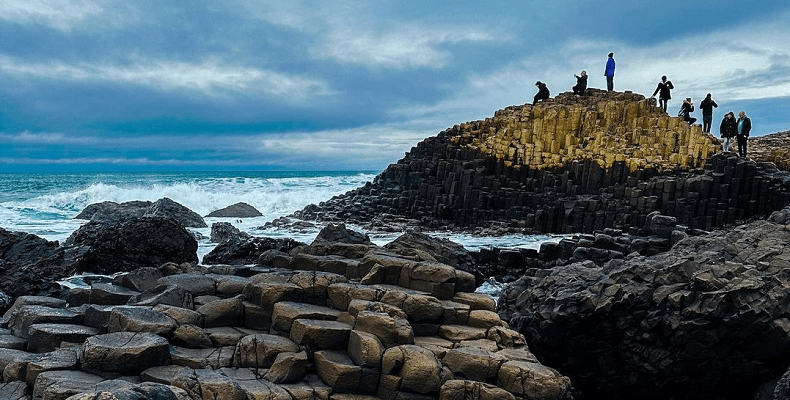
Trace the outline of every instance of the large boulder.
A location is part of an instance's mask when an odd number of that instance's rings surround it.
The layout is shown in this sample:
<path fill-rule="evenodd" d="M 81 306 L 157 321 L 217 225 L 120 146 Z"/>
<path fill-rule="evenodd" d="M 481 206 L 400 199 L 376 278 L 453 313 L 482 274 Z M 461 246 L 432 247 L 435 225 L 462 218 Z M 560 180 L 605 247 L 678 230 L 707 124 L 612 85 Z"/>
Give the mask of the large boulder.
<path fill-rule="evenodd" d="M 261 255 L 270 250 L 276 250 L 285 253 L 289 253 L 292 249 L 305 244 L 290 238 L 279 239 L 264 237 L 252 237 L 248 235 L 238 235 L 236 236 L 230 236 L 226 238 L 207 254 L 203 257 L 203 263 L 207 265 L 227 264 L 231 265 L 236 264 L 256 264 Z"/>
<path fill-rule="evenodd" d="M 197 262 L 197 242 L 193 236 L 173 218 L 161 218 L 145 217 L 116 222 L 100 222 L 90 221 L 79 228 L 64 242 L 64 246 L 69 247 L 69 254 L 74 256 L 67 261 L 72 270 L 107 274 L 132 270 L 143 267 L 155 267 L 168 262 L 182 263 L 187 262 Z"/>
<path fill-rule="evenodd" d="M 525 336 L 530 346 L 541 361 L 571 377 L 576 388 L 592 398 L 603 396 L 612 399 L 639 398 L 750 398 L 760 383 L 778 378 L 787 370 L 790 353 L 790 281 L 786 271 L 790 264 L 790 233 L 785 226 L 765 221 L 757 221 L 725 231 L 715 231 L 707 235 L 684 238 L 668 252 L 650 257 L 632 256 L 624 260 L 613 260 L 601 268 L 590 261 L 546 270 L 534 269 L 506 288 L 499 302 L 500 315 Z"/>
<path fill-rule="evenodd" d="M 216 222 L 211 225 L 210 240 L 213 243 L 221 243 L 227 240 L 235 240 L 248 239 L 251 237 L 246 233 L 241 231 L 230 223 L 228 222 Z"/>
<path fill-rule="evenodd" d="M 262 216 L 263 214 L 254 207 L 246 203 L 240 202 L 221 209 L 213 211 L 205 216 L 208 217 L 233 218 L 249 218 Z"/>
<path fill-rule="evenodd" d="M 461 245 L 444 238 L 434 237 L 428 235 L 421 232 L 410 230 L 383 247 L 389 251 L 402 256 L 420 261 L 436 261 L 453 267 L 466 272 L 477 273 L 476 266 L 476 262 L 472 254 Z M 479 284 L 486 278 L 482 276 L 476 276 Z"/>
<path fill-rule="evenodd" d="M 43 295 L 48 296 L 58 294 L 61 288 L 54 280 L 67 276 L 71 271 L 62 265 L 66 253 L 57 241 L 50 241 L 29 233 L 9 231 L 0 227 L 0 290 L 0 311 L 4 311 L 11 305 L 9 296 L 3 296 L 4 292 L 13 297 L 25 295 Z"/>
<path fill-rule="evenodd" d="M 98 221 L 119 221 L 129 219 L 142 217 L 152 204 L 150 201 L 131 201 L 122 203 L 118 203 L 110 201 L 90 204 L 83 209 L 74 219 L 78 219 Z"/>
<path fill-rule="evenodd" d="M 166 197 L 155 201 L 146 211 L 142 217 L 175 218 L 183 227 L 206 228 L 208 226 L 200 215 L 180 204 Z"/>
<path fill-rule="evenodd" d="M 83 219 L 100 222 L 120 222 L 133 219 L 145 217 L 174 218 L 184 227 L 206 228 L 207 225 L 201 216 L 188 208 L 166 197 L 153 202 L 147 201 L 134 201 L 119 203 L 108 201 L 88 205 L 85 209 L 73 218 L 76 219 Z"/>

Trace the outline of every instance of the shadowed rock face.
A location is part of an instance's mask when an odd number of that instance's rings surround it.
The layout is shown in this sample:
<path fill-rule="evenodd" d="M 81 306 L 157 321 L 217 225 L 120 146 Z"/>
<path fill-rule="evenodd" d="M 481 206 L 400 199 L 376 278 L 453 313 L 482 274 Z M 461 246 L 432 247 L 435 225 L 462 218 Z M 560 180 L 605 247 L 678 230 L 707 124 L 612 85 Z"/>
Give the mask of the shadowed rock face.
<path fill-rule="evenodd" d="M 64 247 L 69 248 L 74 257 L 69 260 L 70 268 L 75 271 L 85 271 L 101 273 L 111 273 L 143 267 L 157 266 L 167 262 L 197 262 L 197 240 L 173 218 L 140 218 L 113 223 L 107 223 L 91 221 L 77 229 L 64 243 Z"/>
<path fill-rule="evenodd" d="M 627 232 L 644 226 L 647 216 L 656 211 L 677 219 L 677 223 L 693 228 L 708 230 L 755 216 L 764 217 L 788 204 L 788 174 L 777 170 L 774 164 L 764 164 L 722 154 L 718 139 L 656 108 L 653 100 L 634 93 L 607 93 L 594 90 L 582 97 L 562 94 L 548 102 L 506 108 L 488 119 L 457 125 L 419 143 L 402 159 L 391 165 L 367 185 L 295 213 L 291 217 L 296 219 L 355 223 L 373 231 L 418 226 L 443 230 L 472 230 L 480 234 L 525 233 L 590 233 L 608 228 Z M 274 226 L 288 221 L 273 221 Z"/>
<path fill-rule="evenodd" d="M 576 387 L 591 398 L 717 398 L 734 399 L 751 398 L 759 383 L 778 378 L 786 370 L 790 353 L 790 278 L 787 273 L 790 262 L 790 232 L 786 226 L 767 221 L 758 221 L 728 230 L 683 239 L 668 252 L 650 257 L 637 256 L 610 262 L 601 267 L 589 261 L 545 270 L 528 270 L 524 276 L 506 288 L 499 305 L 500 315 L 523 334 L 541 360 L 571 377 Z"/>

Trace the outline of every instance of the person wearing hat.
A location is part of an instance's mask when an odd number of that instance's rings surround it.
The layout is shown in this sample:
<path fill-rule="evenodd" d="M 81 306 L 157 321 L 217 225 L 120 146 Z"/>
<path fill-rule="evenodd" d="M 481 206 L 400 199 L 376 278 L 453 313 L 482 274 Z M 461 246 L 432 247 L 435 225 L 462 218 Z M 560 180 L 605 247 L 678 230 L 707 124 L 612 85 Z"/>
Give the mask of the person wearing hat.
<path fill-rule="evenodd" d="M 717 103 L 711 99 L 711 93 L 708 93 L 705 99 L 703 99 L 699 105 L 699 109 L 702 111 L 703 121 L 703 132 L 709 133 L 711 128 L 713 109 L 718 107 Z"/>
<path fill-rule="evenodd" d="M 613 81 L 615 69 L 615 61 L 613 58 L 613 52 L 608 53 L 608 59 L 606 65 L 604 76 L 606 76 L 607 82 L 607 90 L 612 92 L 614 86 Z"/>
<path fill-rule="evenodd" d="M 671 100 L 670 90 L 674 88 L 672 82 L 667 80 L 667 75 L 663 75 L 659 83 L 651 98 L 655 97 L 656 93 L 660 93 L 659 98 L 659 107 L 663 108 L 666 113 L 668 100 Z"/>
<path fill-rule="evenodd" d="M 534 96 L 533 102 L 533 106 L 534 105 L 539 101 L 548 99 L 550 97 L 550 93 L 548 88 L 547 88 L 546 84 L 538 80 L 535 84 L 538 88 L 539 89 L 538 93 Z"/>
<path fill-rule="evenodd" d="M 582 70 L 580 75 L 574 75 L 577 80 L 577 84 L 572 87 L 574 94 L 579 95 L 583 95 L 587 87 L 587 82 L 588 78 L 585 70 Z"/>

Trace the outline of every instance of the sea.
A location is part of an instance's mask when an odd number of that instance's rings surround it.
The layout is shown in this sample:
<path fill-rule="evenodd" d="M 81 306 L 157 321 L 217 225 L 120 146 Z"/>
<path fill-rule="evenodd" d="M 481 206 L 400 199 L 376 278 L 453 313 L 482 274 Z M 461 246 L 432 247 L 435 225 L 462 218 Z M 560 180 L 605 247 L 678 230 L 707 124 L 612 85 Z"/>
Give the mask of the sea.
<path fill-rule="evenodd" d="M 74 219 L 87 205 L 100 202 L 155 201 L 166 197 L 204 216 L 211 212 L 242 201 L 256 208 L 263 216 L 252 218 L 204 218 L 209 228 L 187 228 L 200 234 L 198 256 L 200 260 L 217 245 L 209 241 L 211 225 L 216 222 L 228 222 L 252 236 L 294 239 L 306 243 L 311 243 L 320 229 L 263 228 L 266 223 L 282 216 L 286 216 L 311 204 L 316 204 L 361 186 L 375 178 L 376 171 L 295 171 L 279 172 L 263 171 L 259 172 L 164 172 L 0 174 L 0 226 L 6 230 L 30 233 L 49 240 L 63 242 L 86 221 Z M 423 231 L 432 236 L 446 238 L 462 245 L 469 250 L 478 250 L 485 247 L 516 248 L 538 248 L 545 241 L 559 241 L 559 236 L 515 234 L 493 237 L 441 231 Z M 367 232 L 352 225 L 346 225 L 351 229 L 368 234 L 374 244 L 384 245 L 397 238 L 403 232 L 385 233 Z M 486 285 L 498 285 L 492 281 Z"/>

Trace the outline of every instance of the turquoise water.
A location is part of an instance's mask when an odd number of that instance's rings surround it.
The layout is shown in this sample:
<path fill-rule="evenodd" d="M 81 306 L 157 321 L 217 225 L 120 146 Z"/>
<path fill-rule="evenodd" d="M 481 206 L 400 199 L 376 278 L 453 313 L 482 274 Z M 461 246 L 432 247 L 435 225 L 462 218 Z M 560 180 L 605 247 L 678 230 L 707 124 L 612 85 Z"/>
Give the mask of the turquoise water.
<path fill-rule="evenodd" d="M 0 174 L 0 227 L 10 230 L 32 233 L 50 240 L 63 241 L 85 221 L 72 219 L 89 204 L 107 201 L 119 203 L 133 200 L 152 201 L 167 197 L 204 216 L 215 210 L 240 202 L 250 204 L 262 213 L 262 217 L 243 219 L 204 218 L 209 226 L 215 222 L 229 222 L 241 230 L 255 236 L 288 237 L 308 243 L 312 241 L 320 228 L 295 230 L 278 228 L 265 230 L 261 228 L 265 223 L 290 214 L 310 204 L 316 204 L 361 186 L 376 177 L 374 171 L 266 172 L 189 172 L 155 173 L 13 174 Z M 557 239 L 548 236 L 512 235 L 501 237 L 484 237 L 448 232 L 430 232 L 460 243 L 470 249 L 493 246 L 538 248 L 541 242 Z M 395 239 L 400 233 L 377 234 L 369 233 L 374 243 L 383 245 Z M 199 243 L 198 254 L 200 258 L 213 248 L 214 244 L 202 239 Z M 210 237 L 210 228 L 192 229 L 205 237 Z"/>

